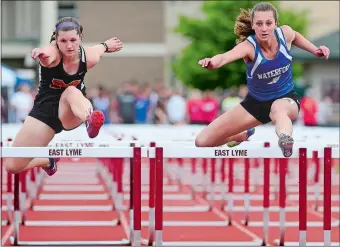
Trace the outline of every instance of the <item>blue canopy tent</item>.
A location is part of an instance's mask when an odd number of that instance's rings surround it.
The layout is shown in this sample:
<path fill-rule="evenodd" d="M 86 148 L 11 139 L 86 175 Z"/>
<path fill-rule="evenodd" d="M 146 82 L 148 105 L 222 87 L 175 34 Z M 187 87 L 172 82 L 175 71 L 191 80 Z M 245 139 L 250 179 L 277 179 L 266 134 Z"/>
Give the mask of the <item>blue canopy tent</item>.
<path fill-rule="evenodd" d="M 7 109 L 7 113 L 8 119 L 2 119 L 2 123 L 3 122 L 11 121 L 13 117 L 13 113 L 12 111 L 8 109 L 8 104 L 9 100 L 15 91 L 17 87 L 21 85 L 23 83 L 28 83 L 29 85 L 33 85 L 33 81 L 29 79 L 23 78 L 13 69 L 8 66 L 1 64 L 1 82 L 0 80 L 1 88 L 1 95 L 4 100 Z"/>
<path fill-rule="evenodd" d="M 33 81 L 25 78 L 23 78 L 13 69 L 3 64 L 1 64 L 1 88 L 6 87 L 11 91 L 9 92 L 13 93 L 15 89 L 23 83 L 27 83 L 32 86 L 33 85 Z"/>
<path fill-rule="evenodd" d="M 14 88 L 16 84 L 17 79 L 17 75 L 15 71 L 12 69 L 2 64 L 1 65 L 1 87 Z"/>

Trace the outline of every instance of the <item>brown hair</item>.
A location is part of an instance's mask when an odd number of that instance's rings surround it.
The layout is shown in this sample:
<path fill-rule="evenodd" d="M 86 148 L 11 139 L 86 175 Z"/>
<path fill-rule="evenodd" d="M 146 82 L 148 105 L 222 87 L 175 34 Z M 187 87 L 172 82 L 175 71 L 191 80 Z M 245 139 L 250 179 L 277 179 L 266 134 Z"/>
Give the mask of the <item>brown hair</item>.
<path fill-rule="evenodd" d="M 278 18 L 279 18 L 277 10 L 272 4 L 266 2 L 263 2 L 256 4 L 253 9 L 246 11 L 248 10 L 241 9 L 241 13 L 238 16 L 235 23 L 234 29 L 234 33 L 240 37 L 236 41 L 237 45 L 238 44 L 244 41 L 249 36 L 255 34 L 255 32 L 252 28 L 252 24 L 255 12 L 260 11 L 264 12 L 267 11 L 272 11 L 274 16 L 275 22 L 278 23 Z"/>
<path fill-rule="evenodd" d="M 78 35 L 81 36 L 82 36 L 83 28 L 77 20 L 73 17 L 64 17 L 60 19 L 56 22 L 55 29 L 50 39 L 50 43 L 51 42 L 56 39 L 57 36 L 59 31 L 65 31 L 76 30 Z"/>

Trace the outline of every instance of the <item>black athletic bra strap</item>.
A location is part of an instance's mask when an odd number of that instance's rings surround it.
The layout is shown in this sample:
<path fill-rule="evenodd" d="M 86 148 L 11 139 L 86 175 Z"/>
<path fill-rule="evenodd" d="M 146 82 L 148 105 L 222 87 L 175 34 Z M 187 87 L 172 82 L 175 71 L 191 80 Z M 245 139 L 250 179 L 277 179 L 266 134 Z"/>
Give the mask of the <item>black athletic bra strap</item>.
<path fill-rule="evenodd" d="M 86 73 L 87 71 L 87 67 L 86 58 L 85 49 L 81 46 L 80 45 L 81 53 L 80 62 L 81 62 L 83 67 L 82 67 Z"/>

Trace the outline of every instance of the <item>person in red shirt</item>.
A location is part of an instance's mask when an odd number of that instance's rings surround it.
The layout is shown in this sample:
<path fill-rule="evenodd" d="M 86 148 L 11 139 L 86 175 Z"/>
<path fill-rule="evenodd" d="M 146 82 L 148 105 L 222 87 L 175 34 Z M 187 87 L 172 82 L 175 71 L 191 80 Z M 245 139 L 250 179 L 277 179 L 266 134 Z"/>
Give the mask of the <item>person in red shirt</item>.
<path fill-rule="evenodd" d="M 187 122 L 191 124 L 202 124 L 202 114 L 201 107 L 202 101 L 201 92 L 198 90 L 194 90 L 192 93 L 191 97 L 187 100 Z"/>
<path fill-rule="evenodd" d="M 302 119 L 305 126 L 317 126 L 318 123 L 317 122 L 318 104 L 316 100 L 310 95 L 310 92 L 305 93 L 307 94 L 301 99 L 301 101 Z"/>
<path fill-rule="evenodd" d="M 203 97 L 201 105 L 202 119 L 203 124 L 209 124 L 215 119 L 218 117 L 219 107 L 219 101 L 217 97 L 216 98 L 214 94 L 212 91 L 206 90 L 208 91 L 203 92 Z"/>

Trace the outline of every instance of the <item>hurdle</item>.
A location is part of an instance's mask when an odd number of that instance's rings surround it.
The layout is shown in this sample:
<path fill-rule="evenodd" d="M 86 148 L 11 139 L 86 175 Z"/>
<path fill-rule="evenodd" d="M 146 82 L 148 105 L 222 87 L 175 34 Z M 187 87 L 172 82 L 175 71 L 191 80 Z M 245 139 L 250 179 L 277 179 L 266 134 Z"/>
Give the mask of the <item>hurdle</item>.
<path fill-rule="evenodd" d="M 11 221 L 11 207 L 12 209 L 11 201 L 13 198 L 13 183 L 12 179 L 13 177 L 11 173 L 7 173 L 7 185 L 6 204 L 6 208 L 7 220 L 2 220 L 1 225 L 10 225 Z M 7 146 L 11 141 L 11 139 L 9 137 L 7 140 L 7 143 L 5 143 L 1 141 L 1 148 L 5 145 Z M 1 185 L 2 183 L 3 161 L 3 157 L 1 157 Z"/>
<path fill-rule="evenodd" d="M 246 149 L 239 149 L 242 150 L 238 153 L 237 149 L 230 149 L 227 151 L 225 151 L 229 149 L 220 149 L 222 148 L 211 149 L 209 153 L 207 151 L 208 148 L 180 147 L 174 147 L 163 145 L 165 146 L 161 147 L 161 142 L 160 145 L 156 147 L 144 148 L 141 149 L 142 152 L 141 157 L 147 157 L 155 160 L 155 169 L 159 169 L 155 173 L 156 178 L 155 182 L 155 200 L 158 200 L 155 203 L 155 240 L 157 246 L 170 244 L 171 246 L 172 242 L 168 243 L 162 241 L 163 222 L 162 215 L 163 211 L 163 206 L 162 202 L 163 198 L 162 188 L 163 184 L 161 185 L 160 181 L 164 182 L 163 181 L 163 160 L 167 158 L 174 158 L 179 156 L 183 158 L 194 158 L 222 158 L 229 159 L 234 157 L 241 158 L 249 159 L 258 154 L 265 151 L 269 153 L 260 157 L 267 158 L 282 158 L 281 150 L 276 152 L 277 153 L 272 153 L 273 148 L 265 149 L 261 148 L 257 149 L 246 150 L 247 152 L 240 152 L 245 150 Z M 330 154 L 335 158 L 339 156 L 339 149 L 332 149 Z M 324 222 L 324 230 L 330 229 L 328 222 Z M 330 208 L 330 203 L 325 205 L 324 206 L 324 212 Z M 319 157 L 324 157 L 322 151 L 325 151 L 318 147 L 318 151 L 322 155 Z M 106 152 L 112 148 L 116 149 L 120 147 L 105 147 Z M 171 150 L 179 148 L 182 151 L 175 153 Z M 306 152 L 306 157 L 311 157 L 311 152 Z M 326 232 L 325 232 L 325 240 L 331 234 Z M 299 154 L 295 154 L 292 158 L 300 158 Z M 137 227 L 133 229 L 138 231 L 140 227 L 136 224 Z M 236 243 L 229 242 L 231 243 L 226 243 L 226 245 L 232 245 Z M 92 147 L 88 149 L 94 150 L 98 147 Z M 303 242 L 303 232 L 300 238 Z M 116 157 L 103 157 L 106 158 L 118 158 Z M 136 195 L 131 197 L 131 199 L 136 198 Z M 206 153 L 201 154 L 204 149 Z M 104 243 L 99 243 L 97 245 L 106 244 Z M 77 243 L 80 244 L 89 244 L 88 243 Z M 188 152 L 188 154 L 183 154 L 184 152 Z M 134 158 L 129 156 L 130 160 Z M 139 185 L 139 189 L 135 188 L 138 190 L 142 187 Z M 135 185 L 138 185 L 138 180 L 137 182 Z M 138 240 L 138 233 L 136 234 Z M 93 157 L 99 157 L 97 156 L 90 156 Z M 87 149 L 86 147 L 81 149 Z M 167 152 L 164 154 L 164 150 Z M 65 156 L 69 158 L 71 156 Z M 87 156 L 81 156 L 85 158 Z M 283 159 L 287 161 L 289 159 Z M 154 191 L 151 188 L 150 191 Z M 134 226 L 134 223 L 130 224 Z M 133 234 L 131 238 L 133 240 Z M 152 233 L 151 229 L 149 229 L 151 232 Z M 121 155 L 118 157 L 122 157 Z M 135 243 L 136 241 L 132 241 Z M 286 243 L 289 245 L 290 243 Z M 132 171 L 133 169 L 129 170 Z M 327 200 L 323 201 L 326 202 Z M 138 201 L 138 195 L 137 198 Z M 137 219 L 138 222 L 138 216 Z"/>
<path fill-rule="evenodd" d="M 269 166 L 269 159 L 281 159 L 280 166 L 280 173 L 284 174 L 280 178 L 280 221 L 282 222 L 285 218 L 284 213 L 286 192 L 283 188 L 285 184 L 285 173 L 286 163 L 288 159 L 283 159 L 282 153 L 281 149 L 269 147 L 246 149 L 202 148 L 186 147 L 173 146 L 175 147 L 149 147 L 149 158 L 156 158 L 156 169 L 159 168 L 159 173 L 156 172 L 156 195 L 161 201 L 162 196 L 163 176 L 161 175 L 164 159 L 171 158 L 227 158 L 232 159 L 236 157 L 241 158 L 256 158 L 260 157 L 266 159 Z M 313 151 L 317 150 L 325 160 L 325 165 L 330 166 L 331 158 L 339 158 L 339 148 L 322 148 L 318 147 L 301 148 L 295 149 L 291 158 L 299 158 L 299 170 L 300 178 L 299 189 L 300 193 L 299 208 L 300 213 L 299 226 L 299 246 L 306 246 L 307 216 L 307 184 L 306 165 L 307 157 L 313 157 Z M 162 203 L 156 200 L 155 209 L 155 246 L 186 245 L 186 242 L 164 242 L 162 234 L 163 229 L 162 218 Z M 324 242 L 325 246 L 330 246 L 334 244 L 330 242 L 331 219 L 330 214 L 330 202 L 331 196 L 330 183 L 328 182 L 324 188 L 324 194 L 330 195 L 324 200 Z M 268 176 L 266 176 L 267 185 L 264 191 L 267 195 L 265 200 L 263 206 L 269 208 L 269 185 Z M 258 239 L 254 239 L 252 244 L 267 245 L 269 240 L 265 238 L 268 232 L 264 232 L 264 238 L 260 243 Z M 274 241 L 284 245 L 284 225 L 280 225 L 280 241 Z M 222 242 L 223 246 L 232 246 L 238 244 L 231 242 Z M 268 226 L 269 217 L 263 219 Z M 329 167 L 327 171 L 327 179 L 329 178 L 330 172 Z M 289 245 L 297 243 L 285 243 Z M 270 173 L 268 168 L 266 172 Z"/>
<path fill-rule="evenodd" d="M 141 157 L 147 157 L 147 149 L 139 147 L 94 147 L 72 148 L 38 147 L 6 147 L 2 149 L 2 156 L 5 158 L 20 158 L 24 157 L 35 158 L 50 158 L 54 157 L 73 158 L 121 158 L 123 157 L 132 159 L 135 173 L 139 173 L 134 176 L 134 188 L 137 192 L 141 187 L 141 180 L 137 178 L 141 175 L 140 174 Z M 40 245 L 115 245 L 126 245 L 141 246 L 141 237 L 140 233 L 141 227 L 141 193 L 134 193 L 134 212 L 133 232 L 131 240 L 111 241 L 30 241 L 20 241 L 20 228 L 19 226 L 22 215 L 20 214 L 19 199 L 19 174 L 14 175 L 14 223 L 14 234 L 10 238 L 10 242 L 15 245 L 27 245 L 31 246 Z"/>
<path fill-rule="evenodd" d="M 21 224 L 24 225 L 25 223 L 25 214 L 26 208 L 32 206 L 31 202 L 34 197 L 36 192 L 35 189 L 39 190 L 39 181 L 40 180 L 36 179 L 35 172 L 36 169 L 31 169 L 28 177 L 28 171 L 20 175 L 20 199 L 19 204 L 21 208 L 22 212 L 22 219 Z M 7 221 L 3 222 L 2 221 L 2 225 L 10 225 L 11 223 L 12 217 L 11 213 L 13 209 L 12 202 L 14 200 L 13 189 L 13 174 L 7 172 L 7 184 L 6 205 Z M 7 138 L 7 140 L 1 142 L 1 148 L 4 144 L 6 147 L 10 147 L 12 142 L 12 138 Z M 1 158 L 1 169 L 3 169 L 3 158 Z M 30 193 L 29 197 L 25 194 Z M 40 178 L 39 176 L 36 178 Z M 41 174 L 36 174 L 39 175 Z"/>

